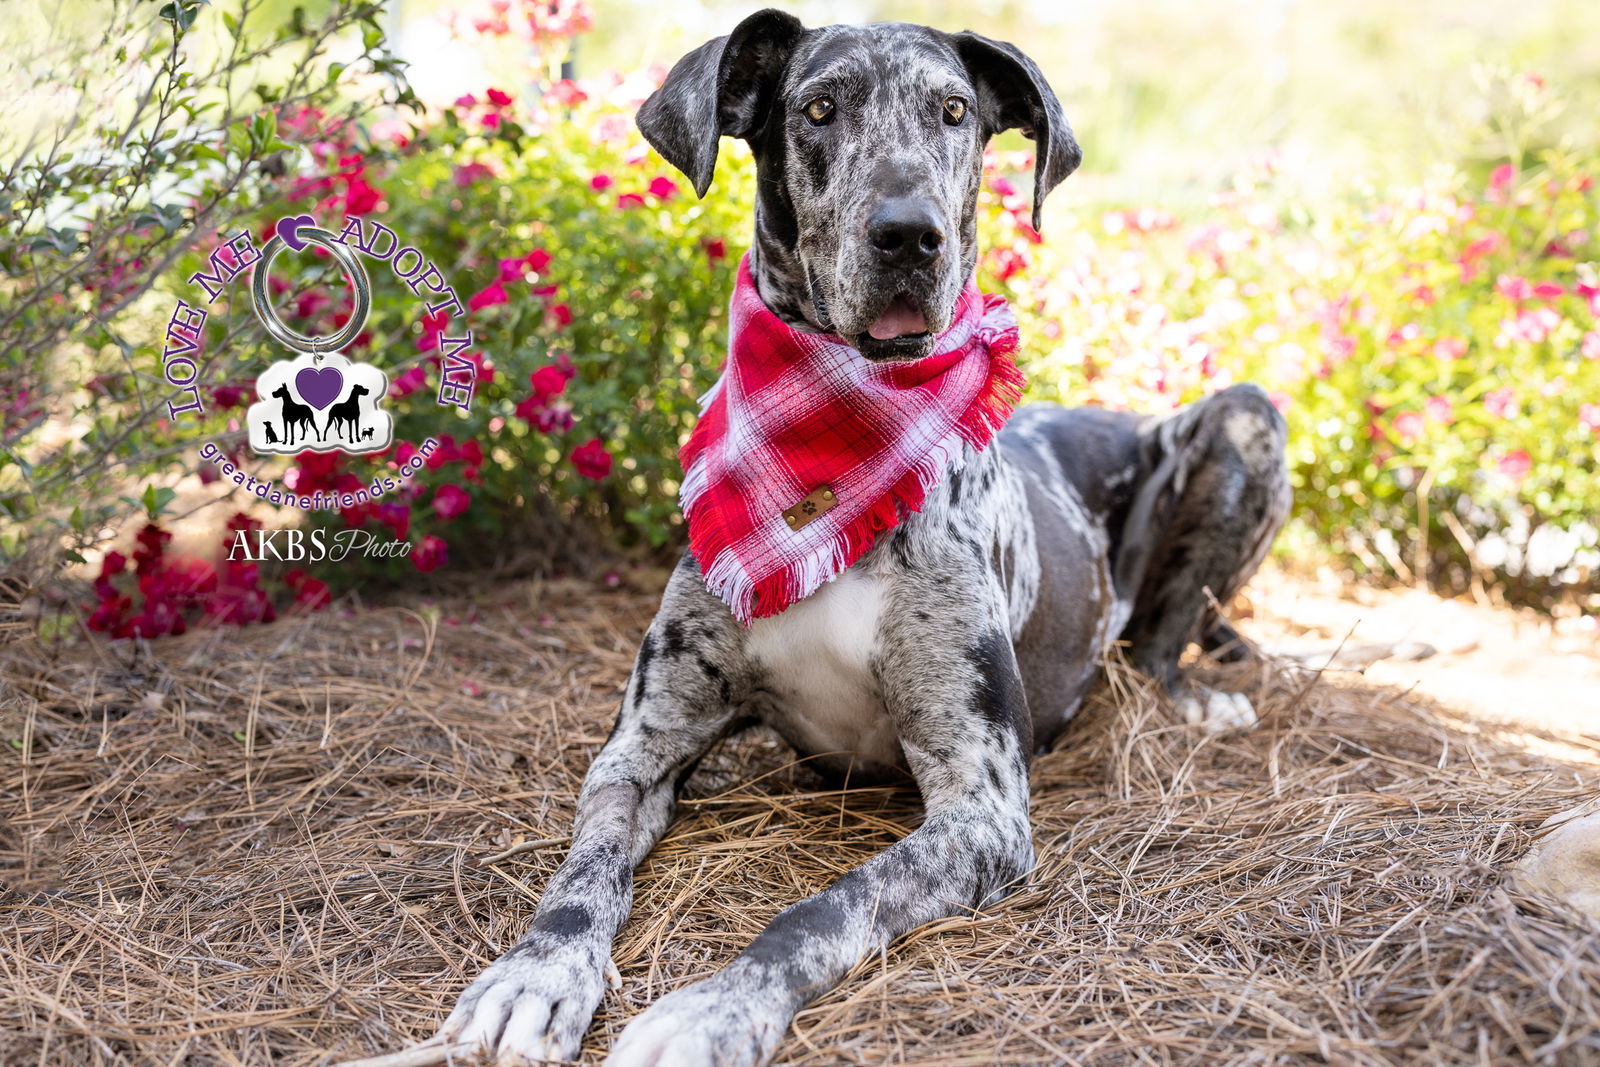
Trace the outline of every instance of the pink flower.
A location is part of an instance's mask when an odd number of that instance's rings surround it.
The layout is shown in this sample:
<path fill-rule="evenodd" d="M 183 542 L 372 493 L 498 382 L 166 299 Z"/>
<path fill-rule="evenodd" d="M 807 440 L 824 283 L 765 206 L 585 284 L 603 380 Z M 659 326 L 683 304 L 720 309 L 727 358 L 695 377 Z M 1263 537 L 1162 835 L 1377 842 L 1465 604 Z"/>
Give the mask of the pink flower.
<path fill-rule="evenodd" d="M 481 482 L 480 469 L 485 458 L 480 443 L 475 439 L 470 439 L 461 448 L 461 460 L 463 464 L 463 475 L 468 481 Z"/>
<path fill-rule="evenodd" d="M 1579 406 L 1579 427 L 1591 433 L 1600 433 L 1600 404 L 1594 403 L 1584 403 Z"/>
<path fill-rule="evenodd" d="M 1491 174 L 1488 188 L 1492 192 L 1502 196 L 1511 183 L 1515 175 L 1515 171 L 1511 164 L 1505 163 L 1496 167 Z"/>
<path fill-rule="evenodd" d="M 485 129 L 490 130 L 498 129 L 501 124 L 501 116 L 497 113 L 490 112 L 481 116 L 480 121 L 481 126 Z"/>
<path fill-rule="evenodd" d="M 1483 399 L 1485 409 L 1493 416 L 1500 418 L 1514 418 L 1519 413 L 1514 391 L 1509 387 L 1503 387 L 1487 393 Z"/>
<path fill-rule="evenodd" d="M 389 386 L 388 395 L 397 399 L 405 397 L 422 389 L 426 386 L 426 376 L 421 366 L 413 366 L 392 379 Z"/>
<path fill-rule="evenodd" d="M 610 176 L 603 173 L 597 173 L 590 180 L 590 186 L 596 192 L 602 192 L 616 184 Z"/>
<path fill-rule="evenodd" d="M 513 97 L 505 92 L 494 88 L 489 88 L 486 94 L 488 103 L 492 106 L 500 108 L 509 106 L 513 101 Z"/>
<path fill-rule="evenodd" d="M 1533 287 L 1526 279 L 1519 276 L 1508 274 L 1501 274 L 1497 277 L 1495 287 L 1497 292 L 1511 300 L 1520 302 L 1530 299 L 1533 294 Z"/>
<path fill-rule="evenodd" d="M 1392 331 L 1387 340 L 1389 346 L 1396 347 L 1415 340 L 1421 335 L 1420 327 L 1415 322 L 1407 323 Z"/>
<path fill-rule="evenodd" d="M 1435 342 L 1433 352 L 1436 358 L 1447 360 L 1461 359 L 1466 353 L 1468 345 L 1465 339 L 1457 337 L 1444 337 Z"/>
<path fill-rule="evenodd" d="M 660 199 L 667 200 L 679 192 L 679 186 L 671 179 L 665 176 L 658 176 L 650 182 L 649 189 L 650 193 Z"/>
<path fill-rule="evenodd" d="M 478 102 L 477 98 L 471 94 L 467 94 L 457 98 L 454 102 L 454 106 L 457 108 L 469 109 L 477 106 Z"/>
<path fill-rule="evenodd" d="M 1447 397 L 1435 396 L 1429 398 L 1424 405 L 1424 412 L 1427 419 L 1448 426 L 1454 421 L 1452 402 Z"/>
<path fill-rule="evenodd" d="M 1503 236 L 1498 232 L 1493 231 L 1471 242 L 1463 253 L 1462 260 L 1473 261 L 1485 257 L 1498 249 L 1503 240 Z"/>
<path fill-rule="evenodd" d="M 556 322 L 558 328 L 563 328 L 570 324 L 573 320 L 573 315 L 569 306 L 563 303 L 553 305 L 550 309 L 551 314 Z"/>
<path fill-rule="evenodd" d="M 1554 300 L 1565 294 L 1565 287 L 1553 282 L 1545 281 L 1536 284 L 1533 288 L 1533 295 L 1542 300 Z"/>
<path fill-rule="evenodd" d="M 499 259 L 500 279 L 504 283 L 522 278 L 528 273 L 540 274 L 547 268 L 552 258 L 549 253 L 542 249 L 534 249 L 523 256 L 503 259 Z"/>
<path fill-rule="evenodd" d="M 351 179 L 345 197 L 345 209 L 347 214 L 358 215 L 372 211 L 377 208 L 381 200 L 381 191 L 367 183 L 364 179 L 358 176 Z"/>
<path fill-rule="evenodd" d="M 444 540 L 434 535 L 427 535 L 421 540 L 412 556 L 413 562 L 417 570 L 424 572 L 431 572 L 446 563 L 448 558 L 448 546 Z"/>
<path fill-rule="evenodd" d="M 536 393 L 524 398 L 514 406 L 513 413 L 531 424 L 537 425 L 538 420 L 545 411 L 546 405 Z"/>
<path fill-rule="evenodd" d="M 474 367 L 474 380 L 479 383 L 487 384 L 493 381 L 495 376 L 495 365 L 481 352 L 471 352 L 462 357 L 469 361 Z"/>
<path fill-rule="evenodd" d="M 1500 334 L 1497 338 L 1497 344 L 1504 345 L 1514 341 L 1520 341 L 1536 344 L 1543 343 L 1561 324 L 1563 320 L 1558 312 L 1547 306 L 1520 312 L 1514 319 L 1503 320 Z"/>
<path fill-rule="evenodd" d="M 498 259 L 499 275 L 499 281 L 502 283 L 514 281 L 522 278 L 528 270 L 525 257 L 513 257 Z"/>
<path fill-rule="evenodd" d="M 1398 413 L 1394 418 L 1393 423 L 1394 430 L 1403 442 L 1408 444 L 1412 443 L 1421 437 L 1424 431 L 1424 424 L 1423 417 L 1419 413 L 1406 411 Z"/>
<path fill-rule="evenodd" d="M 408 505 L 392 502 L 384 502 L 375 506 L 374 515 L 378 522 L 388 527 L 396 539 L 405 540 L 408 536 L 412 512 Z"/>
<path fill-rule="evenodd" d="M 502 283 L 498 280 L 470 298 L 468 303 L 469 309 L 474 311 L 507 303 L 509 299 Z"/>
<path fill-rule="evenodd" d="M 448 463 L 456 460 L 459 456 L 459 448 L 456 440 L 452 434 L 444 433 L 439 436 L 438 445 L 425 461 L 427 469 L 436 470 Z"/>
<path fill-rule="evenodd" d="M 476 183 L 477 181 L 494 177 L 494 171 L 484 163 L 478 162 L 474 162 L 458 166 L 453 170 L 453 180 L 458 187 L 466 187 Z"/>
<path fill-rule="evenodd" d="M 608 476 L 612 468 L 612 457 L 599 437 L 595 437 L 576 447 L 571 454 L 571 461 L 580 475 L 598 482 Z"/>
<path fill-rule="evenodd" d="M 448 520 L 454 519 L 467 510 L 471 500 L 470 494 L 458 484 L 450 483 L 436 489 L 432 505 L 435 512 L 441 519 Z"/>
<path fill-rule="evenodd" d="M 569 405 L 558 403 L 542 409 L 533 421 L 535 428 L 544 433 L 563 433 L 571 429 L 575 423 L 575 418 Z"/>
<path fill-rule="evenodd" d="M 618 208 L 625 210 L 631 208 L 644 206 L 645 200 L 643 195 L 635 193 L 625 193 L 619 195 L 617 199 Z"/>
<path fill-rule="evenodd" d="M 1590 331 L 1585 334 L 1582 342 L 1581 353 L 1585 358 L 1592 360 L 1600 360 L 1600 331 Z"/>
<path fill-rule="evenodd" d="M 558 106 L 573 107 L 586 101 L 589 97 L 570 79 L 561 79 L 552 84 L 547 92 L 547 98 Z"/>
<path fill-rule="evenodd" d="M 726 258 L 727 253 L 725 241 L 719 237 L 705 241 L 705 249 L 708 259 L 714 264 L 719 262 Z"/>
<path fill-rule="evenodd" d="M 1498 458 L 1496 465 L 1499 472 L 1514 481 L 1520 483 L 1531 472 L 1532 462 L 1530 455 L 1524 450 L 1519 449 L 1503 455 Z"/>

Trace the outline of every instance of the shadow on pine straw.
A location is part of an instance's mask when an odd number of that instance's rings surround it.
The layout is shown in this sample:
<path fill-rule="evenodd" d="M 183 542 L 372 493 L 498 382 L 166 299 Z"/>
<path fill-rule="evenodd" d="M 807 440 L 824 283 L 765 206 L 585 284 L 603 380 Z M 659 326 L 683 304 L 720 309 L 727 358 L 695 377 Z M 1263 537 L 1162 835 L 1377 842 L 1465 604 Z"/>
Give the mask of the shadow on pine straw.
<path fill-rule="evenodd" d="M 401 1047 L 431 1035 L 461 987 L 520 933 L 562 852 L 580 776 L 601 741 L 655 599 L 569 583 L 518 587 L 424 611 L 336 612 L 159 641 L 139 656 L 98 643 L 55 652 L 25 640 L 0 648 L 0 736 L 15 740 L 0 777 L 0 1061 L 9 1064 L 321 1064 Z M 1600 788 L 1595 768 L 1555 763 L 1484 737 L 1453 734 L 1403 693 L 1252 665 L 1201 672 L 1250 693 L 1265 721 L 1244 737 L 1210 738 L 1176 722 L 1138 677 L 1115 665 L 1083 716 L 1033 770 L 1038 871 L 999 908 L 913 932 L 802 1013 L 777 1059 L 792 1064 L 1298 1063 L 1600 1063 L 1600 929 L 1511 892 L 1498 874 L 1542 820 Z M 718 749 L 692 780 L 677 823 L 640 870 L 634 912 L 614 951 L 624 985 L 607 995 L 583 1055 L 594 1063 L 624 1021 L 660 994 L 723 965 L 780 909 L 883 848 L 917 824 L 916 798 L 898 790 L 825 790 L 772 736 L 758 732 Z"/>

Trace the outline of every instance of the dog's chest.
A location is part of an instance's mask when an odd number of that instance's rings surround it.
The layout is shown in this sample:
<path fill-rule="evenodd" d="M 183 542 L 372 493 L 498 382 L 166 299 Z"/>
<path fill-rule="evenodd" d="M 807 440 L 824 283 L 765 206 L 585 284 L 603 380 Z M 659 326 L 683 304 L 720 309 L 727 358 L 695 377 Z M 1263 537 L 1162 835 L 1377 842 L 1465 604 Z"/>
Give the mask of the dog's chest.
<path fill-rule="evenodd" d="M 840 771 L 851 769 L 869 774 L 904 766 L 897 734 L 885 708 L 871 665 L 879 634 L 887 578 L 852 568 L 775 617 L 755 621 L 746 633 L 746 648 L 768 696 L 761 710 L 763 718 L 803 755 L 815 756 L 820 767 Z"/>

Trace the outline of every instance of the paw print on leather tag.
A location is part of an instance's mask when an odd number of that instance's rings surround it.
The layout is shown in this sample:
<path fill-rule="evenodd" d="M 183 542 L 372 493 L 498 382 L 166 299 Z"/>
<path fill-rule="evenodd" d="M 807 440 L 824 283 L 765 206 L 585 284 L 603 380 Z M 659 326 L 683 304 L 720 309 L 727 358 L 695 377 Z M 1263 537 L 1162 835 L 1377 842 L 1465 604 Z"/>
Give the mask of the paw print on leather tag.
<path fill-rule="evenodd" d="M 834 507 L 837 503 L 836 496 L 830 487 L 822 485 L 782 513 L 785 520 L 791 530 L 799 530 Z"/>

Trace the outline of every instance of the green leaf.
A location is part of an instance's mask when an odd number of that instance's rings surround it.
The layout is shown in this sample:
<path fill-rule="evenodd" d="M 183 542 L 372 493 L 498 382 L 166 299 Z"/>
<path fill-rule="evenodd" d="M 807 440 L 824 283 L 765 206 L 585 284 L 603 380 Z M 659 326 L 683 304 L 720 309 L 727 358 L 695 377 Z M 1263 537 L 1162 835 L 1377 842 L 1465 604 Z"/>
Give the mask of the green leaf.
<path fill-rule="evenodd" d="M 147 486 L 139 501 L 145 510 L 148 518 L 153 521 L 159 517 L 176 496 L 175 490 L 165 487 Z"/>

